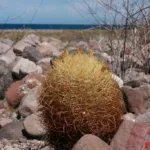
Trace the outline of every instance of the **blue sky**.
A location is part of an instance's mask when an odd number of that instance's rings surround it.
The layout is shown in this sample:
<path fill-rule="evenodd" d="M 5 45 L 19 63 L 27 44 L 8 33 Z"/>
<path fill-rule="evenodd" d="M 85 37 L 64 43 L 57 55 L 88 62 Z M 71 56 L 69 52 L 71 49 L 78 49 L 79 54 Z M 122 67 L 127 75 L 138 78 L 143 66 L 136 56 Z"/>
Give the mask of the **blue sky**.
<path fill-rule="evenodd" d="M 74 5 L 79 8 L 79 12 L 81 9 L 83 11 L 82 7 L 83 7 L 79 2 L 78 4 L 78 0 L 43 0 L 43 2 L 37 13 L 32 22 L 33 23 L 38 23 L 57 24 L 78 24 L 91 23 L 92 19 L 92 17 L 88 14 L 84 12 L 82 12 L 83 14 L 83 16 L 82 16 L 78 13 L 76 9 L 73 8 Z M 11 23 L 30 23 L 34 14 L 36 11 L 38 7 L 38 6 L 41 2 L 41 0 L 1 0 L 0 7 L 0 23 L 6 23 L 4 22 Z"/>

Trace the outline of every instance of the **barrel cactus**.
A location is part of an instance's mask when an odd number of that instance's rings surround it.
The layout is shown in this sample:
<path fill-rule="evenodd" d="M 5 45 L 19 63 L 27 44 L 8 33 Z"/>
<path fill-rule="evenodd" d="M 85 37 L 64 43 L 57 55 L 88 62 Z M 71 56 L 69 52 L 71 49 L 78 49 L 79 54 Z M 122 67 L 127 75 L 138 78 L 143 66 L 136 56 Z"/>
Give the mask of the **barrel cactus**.
<path fill-rule="evenodd" d="M 57 147 L 64 149 L 69 149 L 82 135 L 87 134 L 93 134 L 101 138 L 106 141 L 108 141 L 110 136 L 115 134 L 117 130 L 122 121 L 122 116 L 124 113 L 124 105 L 121 91 L 116 82 L 112 78 L 112 74 L 107 64 L 102 61 L 97 60 L 92 51 L 88 54 L 83 53 L 80 51 L 74 54 L 69 54 L 66 50 L 62 55 L 61 59 L 55 60 L 53 69 L 46 73 L 45 79 L 42 84 L 41 92 L 39 98 L 39 104 L 41 113 L 41 119 L 44 126 L 47 132 L 47 138 L 49 142 L 53 143 Z"/>

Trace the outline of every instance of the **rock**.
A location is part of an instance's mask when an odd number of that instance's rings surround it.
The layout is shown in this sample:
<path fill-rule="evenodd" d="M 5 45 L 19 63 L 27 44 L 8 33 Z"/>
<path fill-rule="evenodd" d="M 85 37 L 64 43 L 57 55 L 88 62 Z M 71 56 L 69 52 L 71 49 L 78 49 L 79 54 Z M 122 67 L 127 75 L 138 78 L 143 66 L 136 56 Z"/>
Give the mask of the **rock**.
<path fill-rule="evenodd" d="M 37 51 L 35 47 L 29 46 L 28 46 L 24 48 L 22 55 L 23 57 L 28 59 L 29 60 L 35 62 L 35 63 L 41 60 L 42 58 L 42 54 L 38 51 Z"/>
<path fill-rule="evenodd" d="M 3 108 L 4 109 L 0 109 L 0 115 L 4 114 L 6 110 Z"/>
<path fill-rule="evenodd" d="M 115 150 L 126 150 L 126 148 L 130 134 L 131 131 L 134 125 L 134 122 L 126 120 L 124 120 L 119 128 L 119 129 L 113 138 L 110 145 L 111 145 L 112 149 Z"/>
<path fill-rule="evenodd" d="M 114 74 L 112 74 L 112 78 L 116 81 L 120 88 L 123 87 L 123 80 L 116 75 Z"/>
<path fill-rule="evenodd" d="M 31 74 L 27 76 L 26 77 L 19 81 L 17 81 L 13 83 L 12 84 L 7 90 L 5 94 L 5 97 L 8 104 L 14 107 L 18 106 L 23 97 L 27 94 L 28 94 L 31 89 L 36 87 L 37 85 L 41 85 L 41 83 L 43 80 L 43 76 L 38 74 Z"/>
<path fill-rule="evenodd" d="M 142 150 L 144 143 L 144 141 L 148 134 L 149 134 L 150 128 L 149 126 L 142 124 L 135 123 L 131 121 L 127 120 L 124 120 L 120 127 L 119 128 L 119 129 L 113 138 L 110 145 L 111 145 L 112 149 L 115 150 Z"/>
<path fill-rule="evenodd" d="M 0 56 L 0 60 L 2 60 L 6 62 L 8 64 L 12 63 L 16 58 L 16 56 L 12 50 L 11 48 L 10 50 L 3 55 Z"/>
<path fill-rule="evenodd" d="M 69 42 L 66 46 L 67 49 L 69 49 L 67 47 L 75 47 L 76 50 L 77 46 L 77 45 L 79 41 L 72 40 L 70 41 Z"/>
<path fill-rule="evenodd" d="M 0 55 L 1 55 L 7 52 L 11 49 L 11 46 L 5 43 L 0 42 Z"/>
<path fill-rule="evenodd" d="M 125 77 L 124 81 L 125 83 L 136 79 L 137 80 L 140 82 L 147 82 L 147 80 L 145 78 L 145 73 L 141 71 L 143 70 L 133 69 L 127 69 L 125 72 Z"/>
<path fill-rule="evenodd" d="M 85 135 L 79 139 L 79 140 L 74 146 L 72 150 L 112 150 L 110 146 L 99 138 L 100 137 L 95 136 L 91 134 L 87 134 Z"/>
<path fill-rule="evenodd" d="M 18 106 L 18 105 L 23 97 L 24 97 L 24 93 L 21 91 L 20 86 L 23 85 L 23 81 L 18 81 L 11 84 L 11 85 L 7 90 L 5 94 L 5 97 L 8 104 L 14 107 Z"/>
<path fill-rule="evenodd" d="M 83 41 L 79 41 L 76 46 L 84 49 L 88 49 L 88 45 L 87 42 Z"/>
<path fill-rule="evenodd" d="M 0 140 L 4 139 L 13 140 L 20 140 L 18 139 L 23 138 L 22 130 L 24 129 L 23 124 L 22 122 L 18 121 L 14 122 L 12 122 L 8 124 L 7 124 L 0 129 Z"/>
<path fill-rule="evenodd" d="M 35 73 L 36 74 L 41 74 L 42 72 L 42 71 L 41 67 L 37 65 L 33 62 L 28 60 L 29 59 L 21 58 L 15 65 L 12 70 L 13 74 L 16 78 L 21 79 L 26 76 L 26 75 Z"/>
<path fill-rule="evenodd" d="M 14 42 L 9 39 L 0 39 L 0 43 L 2 43 L 6 44 L 10 46 L 12 46 Z"/>
<path fill-rule="evenodd" d="M 127 147 L 126 147 L 127 149 L 136 150 L 142 150 L 144 143 L 145 145 L 145 140 L 148 135 L 149 137 L 150 127 L 150 126 L 148 126 L 144 124 L 138 124 L 136 122 L 132 130 L 131 131 L 128 141 Z"/>
<path fill-rule="evenodd" d="M 39 114 L 33 114 L 25 118 L 24 123 L 23 121 L 24 127 L 25 129 L 28 134 L 34 137 L 41 137 L 45 135 L 46 133 L 41 123 L 41 121 L 38 115 Z"/>
<path fill-rule="evenodd" d="M 63 49 L 66 44 L 62 43 L 62 41 L 56 38 L 50 37 L 48 39 L 48 43 L 49 43 L 55 47 L 60 51 L 62 49 Z"/>
<path fill-rule="evenodd" d="M 55 149 L 49 146 L 47 146 L 41 149 L 42 150 L 55 150 Z"/>
<path fill-rule="evenodd" d="M 35 36 L 37 35 L 31 34 L 27 36 L 26 36 L 20 41 L 14 45 L 13 49 L 14 53 L 18 56 L 21 56 L 23 51 L 25 47 L 30 46 L 34 46 L 39 45 L 40 42 L 39 37 Z"/>
<path fill-rule="evenodd" d="M 4 95 L 6 90 L 10 85 L 13 81 L 12 77 L 12 73 L 5 61 L 1 60 L 0 61 L 0 99 L 4 99 Z"/>
<path fill-rule="evenodd" d="M 20 150 L 15 148 L 14 148 L 11 146 L 6 145 L 4 148 L 4 150 Z"/>
<path fill-rule="evenodd" d="M 126 86 L 131 86 L 133 88 L 139 87 L 141 84 L 138 80 L 133 80 L 129 81 L 123 84 Z"/>
<path fill-rule="evenodd" d="M 1 101 L 0 99 L 0 109 L 4 109 L 5 107 L 4 101 Z"/>
<path fill-rule="evenodd" d="M 142 68 L 143 68 L 145 73 L 148 74 L 150 74 L 150 66 L 149 68 L 150 64 L 150 58 L 147 58 L 145 63 L 144 63 Z"/>
<path fill-rule="evenodd" d="M 0 142 L 0 149 L 2 150 L 4 146 L 2 142 Z"/>
<path fill-rule="evenodd" d="M 137 117 L 135 120 L 135 122 L 140 123 L 142 123 L 150 126 L 150 109 L 148 109 L 145 113 L 138 116 Z"/>
<path fill-rule="evenodd" d="M 39 74 L 32 74 L 28 75 L 23 79 L 24 85 L 25 86 L 30 89 L 31 89 L 37 86 L 37 85 L 41 85 L 42 82 L 44 78 L 44 76 Z"/>
<path fill-rule="evenodd" d="M 147 109 L 150 108 L 150 85 L 148 84 L 144 84 L 146 85 L 142 85 L 139 87 L 140 91 L 144 94 L 143 95 L 145 102 L 145 106 Z"/>
<path fill-rule="evenodd" d="M 0 126 L 2 127 L 7 124 L 13 121 L 12 119 L 6 118 L 0 118 Z"/>
<path fill-rule="evenodd" d="M 41 60 L 37 62 L 37 65 L 41 67 L 43 71 L 44 72 L 45 72 L 49 69 L 50 65 L 50 58 L 45 58 L 41 59 Z"/>
<path fill-rule="evenodd" d="M 130 113 L 128 113 L 123 116 L 123 120 L 127 120 L 135 122 L 135 118 L 134 114 Z"/>
<path fill-rule="evenodd" d="M 127 98 L 128 109 L 132 112 L 133 112 L 138 115 L 144 113 L 146 110 L 144 103 L 143 93 L 141 92 L 139 88 L 135 88 L 127 87 L 128 86 L 124 87 L 123 86 L 122 90 L 126 96 Z"/>
<path fill-rule="evenodd" d="M 110 56 L 106 53 L 101 53 L 101 57 L 103 57 L 105 61 L 109 62 L 107 63 L 112 63 L 113 60 L 111 56 Z"/>
<path fill-rule="evenodd" d="M 22 56 L 22 53 L 25 47 L 30 46 L 30 44 L 26 43 L 22 40 L 20 41 L 19 42 L 15 44 L 13 49 L 14 53 L 18 56 Z"/>
<path fill-rule="evenodd" d="M 146 85 L 141 85 L 139 88 L 140 90 L 143 94 L 145 100 L 148 100 L 146 99 L 150 98 L 150 84 L 144 84 Z"/>
<path fill-rule="evenodd" d="M 58 57 L 62 54 L 61 53 L 55 46 L 50 43 L 46 42 L 44 42 L 40 44 L 37 48 L 38 51 L 45 57 L 55 56 Z"/>
<path fill-rule="evenodd" d="M 18 110 L 21 115 L 21 116 L 26 117 L 32 114 L 33 113 L 35 113 L 38 109 L 38 101 L 37 101 L 39 93 L 40 87 L 41 86 L 36 86 L 38 87 L 33 88 L 22 100 L 19 106 Z"/>

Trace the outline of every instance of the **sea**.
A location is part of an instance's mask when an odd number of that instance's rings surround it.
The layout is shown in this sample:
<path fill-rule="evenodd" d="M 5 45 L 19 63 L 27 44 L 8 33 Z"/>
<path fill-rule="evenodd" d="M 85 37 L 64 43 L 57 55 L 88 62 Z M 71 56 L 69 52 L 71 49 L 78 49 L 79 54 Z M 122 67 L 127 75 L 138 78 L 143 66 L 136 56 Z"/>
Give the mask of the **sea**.
<path fill-rule="evenodd" d="M 77 30 L 92 29 L 105 29 L 107 26 L 107 28 L 110 26 L 106 25 L 100 25 L 102 26 L 90 24 L 0 24 L 0 30 L 4 29 L 5 30 L 14 30 L 12 29 L 16 30 L 25 29 L 40 30 Z M 113 27 L 117 27 L 117 25 L 113 25 Z"/>

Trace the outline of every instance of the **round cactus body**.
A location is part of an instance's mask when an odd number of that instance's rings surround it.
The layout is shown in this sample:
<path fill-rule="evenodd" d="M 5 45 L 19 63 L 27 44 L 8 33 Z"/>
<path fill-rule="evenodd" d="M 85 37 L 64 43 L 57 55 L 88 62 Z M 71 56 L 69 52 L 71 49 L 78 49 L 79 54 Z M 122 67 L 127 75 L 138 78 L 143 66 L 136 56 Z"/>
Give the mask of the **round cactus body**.
<path fill-rule="evenodd" d="M 97 58 L 92 55 L 92 51 L 90 54 L 86 54 L 79 52 L 70 55 L 66 52 L 64 52 L 61 59 L 55 60 L 54 66 L 52 71 L 48 72 L 42 85 L 42 88 L 39 100 L 41 114 L 41 118 L 47 132 L 47 137 L 49 142 L 54 142 L 55 145 L 60 145 L 66 149 L 72 146 L 82 135 L 87 134 L 93 134 L 107 141 L 108 135 L 113 135 L 117 130 L 119 126 L 122 121 L 122 116 L 124 112 L 123 106 L 124 106 L 121 92 L 116 82 L 112 78 L 112 74 L 107 65 L 103 62 L 96 59 Z"/>

